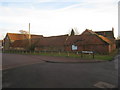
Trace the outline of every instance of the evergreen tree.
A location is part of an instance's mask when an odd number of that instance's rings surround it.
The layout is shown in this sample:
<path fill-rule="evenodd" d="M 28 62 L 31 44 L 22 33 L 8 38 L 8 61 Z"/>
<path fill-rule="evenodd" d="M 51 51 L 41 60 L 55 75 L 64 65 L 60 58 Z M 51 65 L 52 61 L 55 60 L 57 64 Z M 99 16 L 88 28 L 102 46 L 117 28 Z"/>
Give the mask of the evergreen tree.
<path fill-rule="evenodd" d="M 73 29 L 71 31 L 70 37 L 71 36 L 75 35 L 75 33 Z"/>

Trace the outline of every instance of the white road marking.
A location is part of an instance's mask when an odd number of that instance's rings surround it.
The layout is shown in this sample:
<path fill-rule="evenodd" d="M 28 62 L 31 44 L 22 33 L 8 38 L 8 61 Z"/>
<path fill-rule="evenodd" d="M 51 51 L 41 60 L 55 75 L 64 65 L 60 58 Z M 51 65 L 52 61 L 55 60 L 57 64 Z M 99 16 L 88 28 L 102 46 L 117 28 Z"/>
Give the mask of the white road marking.
<path fill-rule="evenodd" d="M 93 85 L 96 87 L 99 88 L 115 88 L 115 85 L 113 85 L 109 83 L 100 81 L 101 82 L 99 82 Z"/>

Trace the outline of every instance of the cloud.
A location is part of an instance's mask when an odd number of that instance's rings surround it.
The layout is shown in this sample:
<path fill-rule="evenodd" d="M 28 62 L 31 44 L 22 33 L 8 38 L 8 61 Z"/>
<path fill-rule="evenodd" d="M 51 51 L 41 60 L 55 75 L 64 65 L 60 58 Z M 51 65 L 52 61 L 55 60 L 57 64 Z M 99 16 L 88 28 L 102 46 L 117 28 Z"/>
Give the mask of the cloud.
<path fill-rule="evenodd" d="M 77 3 L 73 4 L 69 5 L 70 6 L 61 7 L 58 9 L 53 9 L 55 8 L 48 10 L 46 8 L 46 10 L 39 8 L 36 9 L 34 5 L 32 9 L 30 8 L 18 8 L 10 7 L 0 6 L 0 11 L 3 13 L 0 13 L 0 24 L 3 26 L 0 26 L 0 31 L 4 34 L 7 32 L 17 32 L 22 29 L 24 30 L 28 30 L 28 24 L 30 21 L 31 25 L 31 33 L 40 34 L 44 35 L 45 36 L 49 36 L 56 35 L 65 34 L 69 33 L 70 29 L 76 27 L 80 33 L 84 31 L 86 28 L 91 29 L 96 31 L 99 30 L 111 30 L 113 26 L 115 29 L 116 35 L 117 37 L 117 24 L 118 26 L 117 19 L 117 4 L 114 4 L 113 0 L 106 0 L 102 1 L 98 0 L 91 0 L 91 2 L 87 0 L 76 0 L 74 1 L 79 3 L 75 4 Z M 55 3 L 55 0 L 44 0 L 47 2 L 54 1 Z M 69 2 L 72 2 L 74 0 L 69 0 Z M 66 0 L 62 1 L 64 2 Z M 43 1 L 38 1 L 41 2 Z M 37 3 L 37 0 L 36 1 Z M 79 2 L 80 1 L 82 2 Z"/>
<path fill-rule="evenodd" d="M 82 0 L 0 0 L 0 2 L 80 2 L 84 0 Z"/>

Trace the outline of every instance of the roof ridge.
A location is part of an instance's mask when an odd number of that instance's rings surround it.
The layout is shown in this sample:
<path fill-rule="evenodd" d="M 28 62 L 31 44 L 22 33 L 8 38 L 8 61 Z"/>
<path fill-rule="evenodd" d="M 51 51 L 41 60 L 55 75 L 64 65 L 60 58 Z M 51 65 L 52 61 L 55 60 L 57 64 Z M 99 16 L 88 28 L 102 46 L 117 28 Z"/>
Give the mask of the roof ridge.
<path fill-rule="evenodd" d="M 107 30 L 105 31 L 93 31 L 96 32 L 111 32 L 109 31 L 114 32 L 111 30 Z"/>
<path fill-rule="evenodd" d="M 21 35 L 28 35 L 28 34 L 16 33 L 8 33 L 6 34 L 10 34 Z M 42 36 L 44 35 L 31 34 L 30 35 Z"/>
<path fill-rule="evenodd" d="M 67 36 L 69 35 L 67 34 L 64 35 L 54 36 L 43 37 L 45 38 L 49 38 L 56 37 Z"/>

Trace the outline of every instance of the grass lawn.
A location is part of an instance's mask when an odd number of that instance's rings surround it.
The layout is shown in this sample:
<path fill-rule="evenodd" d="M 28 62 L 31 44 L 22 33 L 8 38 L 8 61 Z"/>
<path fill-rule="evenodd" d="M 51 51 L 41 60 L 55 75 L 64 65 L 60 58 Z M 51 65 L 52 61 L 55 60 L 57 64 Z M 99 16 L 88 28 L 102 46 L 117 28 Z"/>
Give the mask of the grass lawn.
<path fill-rule="evenodd" d="M 33 53 L 28 53 L 14 52 L 4 52 L 7 53 L 14 53 L 25 54 L 29 55 L 27 54 L 34 55 L 42 55 L 46 56 L 44 55 L 49 56 L 54 56 L 61 57 L 74 58 L 86 59 L 93 60 L 93 55 L 89 54 L 83 54 L 83 56 L 82 58 L 80 52 L 79 54 L 73 53 L 65 53 L 61 52 L 63 53 L 57 52 L 55 53 L 51 52 L 47 53 L 49 52 L 44 53 L 46 52 L 37 53 L 33 52 L 35 53 L 31 52 Z M 96 54 L 94 55 L 94 59 L 97 60 L 113 60 L 113 59 L 118 52 L 118 50 L 115 50 L 115 51 L 111 53 L 106 55 Z"/>

